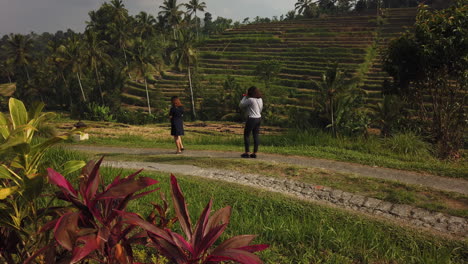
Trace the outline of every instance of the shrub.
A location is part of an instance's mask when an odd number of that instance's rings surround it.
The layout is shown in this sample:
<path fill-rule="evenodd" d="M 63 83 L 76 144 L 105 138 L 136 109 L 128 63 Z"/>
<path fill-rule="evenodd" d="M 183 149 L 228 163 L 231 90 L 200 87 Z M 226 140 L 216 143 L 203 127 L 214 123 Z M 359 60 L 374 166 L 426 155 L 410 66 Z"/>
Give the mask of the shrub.
<path fill-rule="evenodd" d="M 84 118 L 88 120 L 97 121 L 101 121 L 114 122 L 115 120 L 111 110 L 108 106 L 100 105 L 96 103 L 93 102 L 88 104 L 84 113 Z"/>
<path fill-rule="evenodd" d="M 134 249 L 139 245 L 157 250 L 151 259 L 156 259 L 158 264 L 161 256 L 173 263 L 193 264 L 197 263 L 217 263 L 227 261 L 254 264 L 263 262 L 252 253 L 266 249 L 268 245 L 249 245 L 255 237 L 254 235 L 243 235 L 230 238 L 214 248 L 211 247 L 223 233 L 229 222 L 232 207 L 227 206 L 211 215 L 212 199 L 208 204 L 201 215 L 196 225 L 192 226 L 184 196 L 177 182 L 175 176 L 171 175 L 171 193 L 176 217 L 171 218 L 168 214 L 169 207 L 163 195 L 161 195 L 162 204 L 153 204 L 154 209 L 146 219 L 134 213 L 125 212 L 128 202 L 142 197 L 157 190 L 153 188 L 147 191 L 141 191 L 159 182 L 147 177 L 136 178 L 141 170 L 121 179 L 119 174 L 108 186 L 103 186 L 100 176 L 101 158 L 97 163 L 89 162 L 82 171 L 78 188 L 74 188 L 61 174 L 52 169 L 48 169 L 49 182 L 61 189 L 55 196 L 68 203 L 65 207 L 56 209 L 56 218 L 42 227 L 41 232 L 53 230 L 56 243 L 50 243 L 32 255 L 25 263 L 30 263 L 40 256 L 48 263 L 54 263 L 63 261 L 74 263 L 85 260 L 94 260 L 99 259 L 101 263 L 117 263 L 126 264 L 134 263 Z M 177 220 L 180 224 L 181 230 L 185 233 L 185 238 L 171 230 Z M 148 253 L 136 250 L 137 255 Z M 145 232 L 137 232 L 141 228 Z"/>
<path fill-rule="evenodd" d="M 423 158 L 427 158 L 431 157 L 431 148 L 429 143 L 423 141 L 423 140 L 413 133 L 400 133 L 395 135 L 384 140 L 384 146 L 392 150 L 392 152 L 399 154 L 411 156 L 415 156 Z"/>

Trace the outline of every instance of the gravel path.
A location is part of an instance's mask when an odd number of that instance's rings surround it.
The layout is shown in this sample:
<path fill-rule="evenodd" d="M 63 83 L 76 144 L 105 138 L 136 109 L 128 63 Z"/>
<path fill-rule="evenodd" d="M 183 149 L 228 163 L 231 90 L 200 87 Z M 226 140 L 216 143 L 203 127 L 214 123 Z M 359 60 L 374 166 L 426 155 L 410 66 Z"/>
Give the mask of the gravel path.
<path fill-rule="evenodd" d="M 297 156 L 290 156 L 271 154 L 265 154 L 261 153 L 257 159 L 263 161 L 291 164 L 306 167 L 320 168 L 336 172 L 351 173 L 360 176 L 376 178 L 395 181 L 403 183 L 433 188 L 434 189 L 458 193 L 468 195 L 468 181 L 463 179 L 450 178 L 427 174 L 400 170 L 376 167 L 369 166 L 345 162 Z M 101 154 L 110 153 L 117 153 L 137 155 L 166 155 L 175 153 L 171 150 L 164 149 L 142 148 L 110 147 L 104 146 L 68 145 L 67 148 L 76 150 Z M 204 151 L 186 150 L 182 156 L 224 158 L 239 158 L 240 153 L 236 152 L 210 151 Z M 192 168 L 186 168 L 185 172 L 173 171 L 175 173 L 191 174 L 189 172 L 198 167 L 192 166 Z M 178 165 L 173 168 L 185 168 L 184 166 Z"/>

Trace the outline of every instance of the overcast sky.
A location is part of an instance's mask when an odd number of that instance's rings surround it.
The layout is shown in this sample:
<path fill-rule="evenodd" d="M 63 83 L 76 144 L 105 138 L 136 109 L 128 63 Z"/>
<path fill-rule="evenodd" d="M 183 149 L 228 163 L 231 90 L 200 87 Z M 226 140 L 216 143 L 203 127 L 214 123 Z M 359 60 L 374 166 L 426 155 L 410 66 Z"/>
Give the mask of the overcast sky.
<path fill-rule="evenodd" d="M 18 33 L 25 34 L 33 31 L 37 33 L 47 32 L 54 33 L 59 30 L 65 31 L 69 28 L 75 31 L 82 32 L 85 27 L 85 23 L 89 18 L 88 13 L 89 11 L 98 9 L 101 4 L 105 2 L 104 0 L 0 0 L 0 35 L 12 33 Z M 211 13 L 214 19 L 219 16 L 233 19 L 235 21 L 240 21 L 247 17 L 252 18 L 256 16 L 265 17 L 279 16 L 293 9 L 297 0 L 203 0 L 207 6 L 206 11 Z M 122 0 L 132 16 L 142 11 L 147 12 L 156 16 L 158 12 L 158 7 L 162 4 L 163 0 Z M 185 3 L 189 0 L 179 0 L 178 3 Z"/>

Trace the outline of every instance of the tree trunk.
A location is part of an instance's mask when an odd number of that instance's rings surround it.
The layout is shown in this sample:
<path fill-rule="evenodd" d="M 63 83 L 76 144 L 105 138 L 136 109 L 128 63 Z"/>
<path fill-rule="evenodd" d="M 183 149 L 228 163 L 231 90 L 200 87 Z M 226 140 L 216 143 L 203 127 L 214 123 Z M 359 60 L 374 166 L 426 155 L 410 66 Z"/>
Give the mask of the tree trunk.
<path fill-rule="evenodd" d="M 196 115 L 194 101 L 193 91 L 192 86 L 191 77 L 190 64 L 188 67 L 188 74 L 190 90 L 191 95 L 192 111 L 194 119 L 195 121 L 196 119 Z"/>
<path fill-rule="evenodd" d="M 199 31 L 199 26 L 198 19 L 196 13 L 196 9 L 195 11 L 195 16 L 196 24 L 195 22 L 196 26 L 196 37 L 197 41 L 199 37 L 198 29 Z"/>
<path fill-rule="evenodd" d="M 82 94 L 84 102 L 86 102 L 86 99 L 83 87 L 82 86 L 81 80 L 78 72 L 76 73 L 79 84 Z"/>
<path fill-rule="evenodd" d="M 125 49 L 124 45 L 122 45 L 122 49 L 124 54 L 125 64 L 126 62 L 127 70 L 129 72 L 127 72 L 130 79 L 132 78 L 129 71 L 129 66 L 127 58 Z"/>
<path fill-rule="evenodd" d="M 104 104 L 103 94 L 102 91 L 101 86 L 99 80 L 99 76 L 96 62 L 95 64 L 95 69 L 96 79 L 99 90 L 100 95 L 102 104 Z"/>
<path fill-rule="evenodd" d="M 28 70 L 26 66 L 26 64 L 24 67 L 25 69 L 28 81 L 29 83 L 30 79 L 30 78 Z"/>
<path fill-rule="evenodd" d="M 336 137 L 336 133 L 334 121 L 334 115 L 333 102 L 332 98 L 330 98 L 331 114 L 332 131 L 334 137 Z"/>
<path fill-rule="evenodd" d="M 148 111 L 150 115 L 151 113 L 151 108 L 150 104 L 149 93 L 147 84 L 146 77 L 144 77 L 145 86 L 146 90 L 147 101 L 148 107 Z"/>

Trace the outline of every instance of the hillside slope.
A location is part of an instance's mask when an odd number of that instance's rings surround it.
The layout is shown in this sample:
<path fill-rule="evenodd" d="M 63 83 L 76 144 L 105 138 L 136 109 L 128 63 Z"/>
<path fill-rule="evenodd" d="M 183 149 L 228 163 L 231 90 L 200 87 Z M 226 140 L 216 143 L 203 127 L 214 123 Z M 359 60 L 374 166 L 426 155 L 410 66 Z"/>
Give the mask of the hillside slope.
<path fill-rule="evenodd" d="M 255 84 L 261 88 L 265 87 L 263 83 L 255 79 L 254 69 L 262 60 L 279 60 L 282 64 L 282 70 L 271 86 L 271 91 L 267 91 L 270 105 L 274 105 L 278 113 L 287 113 L 290 107 L 298 107 L 304 109 L 312 109 L 312 98 L 315 91 L 317 81 L 330 63 L 336 62 L 347 72 L 348 76 L 360 76 L 362 86 L 368 93 L 369 102 L 374 103 L 380 100 L 380 89 L 384 80 L 390 78 L 381 70 L 380 51 L 391 38 L 405 31 L 405 28 L 415 23 L 416 8 L 407 8 L 403 9 L 384 9 L 384 19 L 377 22 L 376 15 L 352 15 L 248 25 L 235 29 L 226 31 L 205 41 L 199 48 L 199 79 L 194 90 L 198 90 L 197 107 L 201 107 L 203 101 L 210 97 L 224 96 L 222 86 L 228 75 L 232 76 L 245 88 L 250 85 Z M 166 71 L 151 85 L 150 90 L 159 92 L 160 99 L 167 102 L 172 95 L 181 96 L 185 102 L 189 104 L 187 89 L 188 83 L 186 74 Z M 145 101 L 141 88 L 133 87 L 142 85 L 130 83 L 124 97 L 126 103 L 143 106 Z"/>

